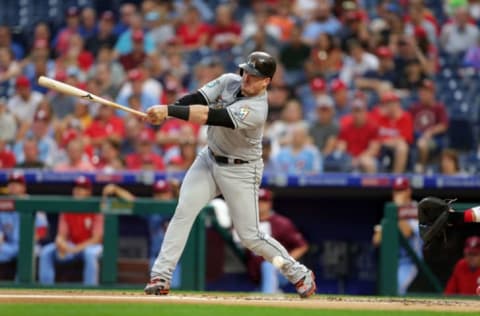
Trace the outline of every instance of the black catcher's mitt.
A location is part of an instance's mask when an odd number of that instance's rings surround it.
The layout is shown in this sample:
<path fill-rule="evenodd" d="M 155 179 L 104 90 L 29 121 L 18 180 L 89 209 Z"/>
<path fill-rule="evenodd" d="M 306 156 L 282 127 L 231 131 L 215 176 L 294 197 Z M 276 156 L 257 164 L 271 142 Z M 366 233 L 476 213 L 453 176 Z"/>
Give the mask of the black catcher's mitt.
<path fill-rule="evenodd" d="M 446 237 L 445 230 L 452 222 L 456 220 L 456 215 L 460 213 L 451 210 L 451 203 L 456 200 L 445 200 L 435 197 L 426 197 L 419 202 L 418 211 L 420 235 L 424 242 L 424 249 L 428 248 L 432 241 L 440 237 Z"/>

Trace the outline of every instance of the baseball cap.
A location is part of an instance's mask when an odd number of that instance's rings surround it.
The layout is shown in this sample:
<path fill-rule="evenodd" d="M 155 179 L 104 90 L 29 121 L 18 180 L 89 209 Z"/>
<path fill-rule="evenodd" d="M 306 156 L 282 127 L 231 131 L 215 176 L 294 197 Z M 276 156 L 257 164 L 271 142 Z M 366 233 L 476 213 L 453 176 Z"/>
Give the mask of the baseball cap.
<path fill-rule="evenodd" d="M 75 179 L 75 186 L 77 187 L 81 187 L 87 189 L 91 189 L 92 187 L 92 183 L 90 179 L 84 176 L 80 176 Z"/>
<path fill-rule="evenodd" d="M 433 81 L 428 79 L 424 79 L 421 83 L 420 88 L 422 88 L 434 91 L 435 89 L 435 85 Z"/>
<path fill-rule="evenodd" d="M 23 173 L 18 171 L 15 171 L 10 174 L 8 178 L 8 183 L 15 182 L 25 184 L 25 177 Z"/>
<path fill-rule="evenodd" d="M 340 79 L 336 79 L 334 80 L 333 80 L 330 86 L 330 89 L 332 93 L 335 93 L 339 91 L 344 90 L 347 88 L 346 84 Z"/>
<path fill-rule="evenodd" d="M 128 79 L 132 81 L 141 80 L 143 80 L 144 77 L 142 71 L 141 71 L 138 69 L 133 69 L 128 72 Z"/>
<path fill-rule="evenodd" d="M 157 180 L 153 185 L 153 189 L 154 193 L 165 193 L 170 192 L 171 188 L 170 184 L 167 181 L 163 180 Z"/>
<path fill-rule="evenodd" d="M 332 108 L 334 107 L 334 103 L 332 98 L 330 96 L 326 95 L 320 95 L 316 100 L 316 106 L 319 107 L 325 107 Z"/>
<path fill-rule="evenodd" d="M 27 76 L 22 75 L 22 76 L 17 77 L 16 82 L 16 86 L 17 88 L 22 87 L 30 87 L 30 81 Z"/>
<path fill-rule="evenodd" d="M 418 38 L 423 38 L 427 37 L 427 33 L 425 29 L 426 28 L 424 28 L 420 26 L 415 26 L 414 31 L 414 36 Z"/>
<path fill-rule="evenodd" d="M 50 120 L 50 116 L 48 112 L 47 111 L 43 109 L 39 109 L 39 110 L 35 112 L 34 119 L 34 121 L 43 121 L 48 122 Z"/>
<path fill-rule="evenodd" d="M 148 129 L 143 129 L 140 133 L 139 137 L 139 141 L 143 143 L 149 143 L 153 142 L 155 138 L 154 134 L 152 130 L 147 128 Z"/>
<path fill-rule="evenodd" d="M 378 47 L 376 51 L 376 55 L 380 58 L 389 58 L 393 57 L 393 53 L 389 47 L 385 46 L 380 46 L 382 47 Z"/>
<path fill-rule="evenodd" d="M 312 79 L 310 83 L 311 90 L 314 92 L 325 91 L 327 86 L 325 80 L 317 77 L 317 78 Z"/>
<path fill-rule="evenodd" d="M 139 42 L 144 40 L 144 35 L 143 31 L 139 30 L 137 30 L 132 33 L 132 40 L 136 42 Z"/>
<path fill-rule="evenodd" d="M 381 97 L 381 102 L 383 103 L 396 102 L 400 100 L 399 96 L 395 93 L 390 91 L 389 92 L 385 92 Z"/>
<path fill-rule="evenodd" d="M 464 251 L 465 254 L 480 254 L 480 237 L 476 236 L 472 236 L 468 238 L 467 238 L 465 242 Z"/>
<path fill-rule="evenodd" d="M 259 189 L 259 200 L 262 201 L 271 201 L 272 199 L 272 192 L 269 190 L 264 188 L 260 188 L 262 189 Z"/>
<path fill-rule="evenodd" d="M 393 189 L 396 190 L 404 190 L 410 188 L 410 181 L 405 177 L 396 177 L 393 183 Z"/>

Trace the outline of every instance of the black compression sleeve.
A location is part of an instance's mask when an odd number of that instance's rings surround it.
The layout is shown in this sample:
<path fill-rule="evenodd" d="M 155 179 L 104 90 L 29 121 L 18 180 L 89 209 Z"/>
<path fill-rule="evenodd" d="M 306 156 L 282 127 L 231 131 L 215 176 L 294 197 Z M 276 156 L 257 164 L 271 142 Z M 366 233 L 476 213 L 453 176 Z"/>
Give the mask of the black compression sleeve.
<path fill-rule="evenodd" d="M 167 111 L 168 109 L 168 116 L 173 117 L 175 117 L 183 120 L 188 121 L 189 118 L 190 108 L 189 106 L 169 105 Z"/>
<path fill-rule="evenodd" d="M 208 105 L 208 103 L 204 96 L 198 91 L 197 92 L 188 94 L 182 97 L 173 104 L 176 105 L 190 105 L 197 104 Z"/>
<path fill-rule="evenodd" d="M 208 114 L 207 120 L 206 123 L 207 125 L 216 126 L 221 126 L 234 129 L 233 128 L 235 127 L 233 122 L 229 114 L 228 113 L 227 109 L 214 109 L 210 108 Z"/>

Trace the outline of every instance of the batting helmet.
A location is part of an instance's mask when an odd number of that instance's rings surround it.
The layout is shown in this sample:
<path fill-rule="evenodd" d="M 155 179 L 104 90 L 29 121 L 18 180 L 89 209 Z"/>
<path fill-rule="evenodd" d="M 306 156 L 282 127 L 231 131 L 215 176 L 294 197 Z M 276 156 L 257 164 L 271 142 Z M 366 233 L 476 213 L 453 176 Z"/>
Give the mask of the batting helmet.
<path fill-rule="evenodd" d="M 248 57 L 246 63 L 239 64 L 239 68 L 241 68 L 240 74 L 243 74 L 243 70 L 250 74 L 257 76 L 264 77 L 268 77 L 272 78 L 275 72 L 276 68 L 276 63 L 273 57 L 267 53 L 258 51 L 256 52 L 252 52 Z"/>

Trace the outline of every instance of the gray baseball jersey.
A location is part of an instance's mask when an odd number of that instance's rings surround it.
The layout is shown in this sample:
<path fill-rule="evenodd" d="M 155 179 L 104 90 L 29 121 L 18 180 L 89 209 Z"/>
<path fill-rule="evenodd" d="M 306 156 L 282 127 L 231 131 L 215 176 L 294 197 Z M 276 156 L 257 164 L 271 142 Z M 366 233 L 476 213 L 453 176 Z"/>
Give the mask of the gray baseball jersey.
<path fill-rule="evenodd" d="M 280 270 L 293 284 L 306 275 L 308 269 L 290 256 L 284 247 L 274 239 L 259 230 L 258 191 L 263 169 L 261 140 L 268 110 L 267 96 L 266 92 L 254 97 L 237 97 L 241 84 L 241 77 L 234 74 L 225 74 L 207 84 L 199 90 L 208 101 L 209 106 L 226 108 L 234 124 L 234 129 L 209 125 L 208 134 L 208 146 L 216 155 L 244 160 L 248 163 L 236 164 L 217 163 L 206 147 L 201 151 L 184 177 L 175 214 L 169 224 L 161 250 L 152 268 L 151 278 L 160 277 L 170 281 L 176 265 L 185 246 L 192 225 L 200 210 L 217 195 L 222 194 L 229 208 L 233 224 L 243 244 L 251 250 L 272 263 L 274 257 L 282 257 L 285 263 Z"/>
<path fill-rule="evenodd" d="M 252 97 L 237 97 L 241 84 L 241 76 L 234 74 L 225 74 L 208 83 L 199 90 L 206 99 L 210 107 L 217 108 L 226 108 L 236 128 L 232 129 L 219 126 L 208 126 L 208 146 L 212 149 L 215 154 L 250 161 L 261 159 L 262 151 L 261 146 L 264 126 L 268 112 L 267 96 L 266 92 L 258 96 Z"/>

